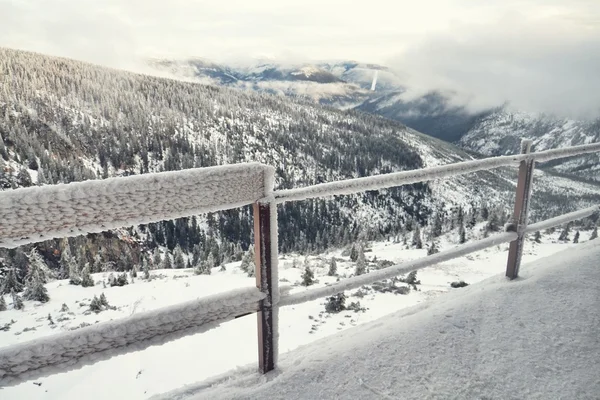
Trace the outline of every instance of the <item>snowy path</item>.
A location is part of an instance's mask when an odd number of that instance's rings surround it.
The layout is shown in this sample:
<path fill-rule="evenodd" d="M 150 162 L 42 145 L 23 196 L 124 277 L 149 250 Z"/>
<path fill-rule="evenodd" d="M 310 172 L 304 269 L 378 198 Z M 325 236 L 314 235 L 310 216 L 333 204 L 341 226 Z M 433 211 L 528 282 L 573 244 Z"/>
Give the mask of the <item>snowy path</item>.
<path fill-rule="evenodd" d="M 492 399 L 597 399 L 600 393 L 600 313 L 600 243 L 596 240 L 578 246 L 576 251 L 565 251 L 523 266 L 522 277 L 511 283 L 502 276 L 496 276 L 433 301 L 423 303 L 361 326 L 344 331 L 281 356 L 279 372 L 268 378 L 255 374 L 254 368 L 230 373 L 198 386 L 205 388 L 193 396 L 193 400 L 222 398 L 233 399 L 384 399 L 388 398 L 417 399 L 481 398 Z M 187 398 L 196 390 L 191 386 L 184 390 L 169 394 L 168 398 Z"/>

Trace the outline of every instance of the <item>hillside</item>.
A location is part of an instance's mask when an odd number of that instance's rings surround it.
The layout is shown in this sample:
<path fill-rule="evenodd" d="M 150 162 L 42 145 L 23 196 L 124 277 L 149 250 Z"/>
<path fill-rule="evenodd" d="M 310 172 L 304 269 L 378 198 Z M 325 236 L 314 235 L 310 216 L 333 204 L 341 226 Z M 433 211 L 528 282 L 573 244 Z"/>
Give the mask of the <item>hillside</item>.
<path fill-rule="evenodd" d="M 258 61 L 254 64 L 242 66 L 217 64 L 205 60 L 191 59 L 187 60 L 156 60 L 149 63 L 152 68 L 179 79 L 190 79 L 212 84 L 306 99 L 344 109 L 354 109 L 377 115 L 400 122 L 416 130 L 446 141 L 454 143 L 465 149 L 486 155 L 513 154 L 518 151 L 520 140 L 525 138 L 534 140 L 535 149 L 542 150 L 600 141 L 599 119 L 575 119 L 511 109 L 509 105 L 498 104 L 496 108 L 475 111 L 464 105 L 456 104 L 449 96 L 436 92 L 430 92 L 416 98 L 407 99 L 405 95 L 406 87 L 401 78 L 393 71 L 383 66 L 346 61 L 290 65 L 269 61 Z M 596 179 L 600 161 L 596 154 L 567 161 L 561 160 L 549 165 L 555 172 L 570 174 L 587 179 Z M 375 72 L 378 72 L 376 91 L 370 91 Z"/>

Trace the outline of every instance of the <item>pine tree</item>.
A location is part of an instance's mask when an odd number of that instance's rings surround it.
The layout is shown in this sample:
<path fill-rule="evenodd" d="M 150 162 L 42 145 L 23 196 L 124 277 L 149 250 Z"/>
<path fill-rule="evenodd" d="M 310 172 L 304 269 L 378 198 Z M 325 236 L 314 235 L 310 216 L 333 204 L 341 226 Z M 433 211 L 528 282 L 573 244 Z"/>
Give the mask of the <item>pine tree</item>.
<path fill-rule="evenodd" d="M 422 249 L 423 247 L 422 241 L 421 238 L 421 234 L 420 229 L 418 225 L 416 225 L 414 230 L 413 233 L 411 245 L 417 249 Z"/>
<path fill-rule="evenodd" d="M 592 240 L 597 239 L 598 235 L 598 228 L 596 227 L 595 226 L 594 230 L 593 230 L 589 240 Z"/>
<path fill-rule="evenodd" d="M 366 269 L 367 267 L 364 252 L 361 246 L 358 249 L 358 256 L 356 261 L 356 265 L 355 274 L 357 276 L 367 273 Z"/>
<path fill-rule="evenodd" d="M 25 279 L 26 281 L 32 278 L 33 275 L 37 274 L 40 281 L 43 285 L 48 282 L 52 276 L 52 273 L 47 266 L 40 255 L 35 248 L 32 248 L 30 252 L 26 255 L 29 261 L 29 266 L 28 273 Z"/>
<path fill-rule="evenodd" d="M 0 295 L 0 311 L 5 311 L 7 308 L 6 301 L 5 303 L 4 295 Z"/>
<path fill-rule="evenodd" d="M 35 272 L 28 280 L 26 286 L 24 297 L 28 300 L 32 300 L 41 302 L 45 303 L 50 299 L 41 277 L 39 273 Z"/>
<path fill-rule="evenodd" d="M 333 313 L 338 313 L 346 309 L 345 305 L 346 295 L 342 292 L 328 298 L 325 307 L 326 312 Z"/>
<path fill-rule="evenodd" d="M 309 265 L 306 265 L 305 268 L 304 272 L 302 275 L 302 285 L 305 286 L 309 286 L 315 283 L 314 278 L 314 274 L 312 270 L 310 269 Z"/>
<path fill-rule="evenodd" d="M 439 212 L 435 214 L 434 221 L 432 229 L 432 235 L 434 238 L 442 235 L 443 227 L 443 222 L 441 212 Z"/>
<path fill-rule="evenodd" d="M 143 278 L 146 280 L 150 280 L 149 264 L 148 260 L 145 258 L 143 258 L 142 263 Z"/>
<path fill-rule="evenodd" d="M 578 231 L 577 231 L 574 237 L 573 242 L 575 244 L 579 243 L 580 236 L 580 232 Z"/>
<path fill-rule="evenodd" d="M 175 248 L 174 253 L 173 268 L 177 269 L 181 269 L 185 268 L 185 261 L 183 257 L 182 249 L 178 244 Z"/>
<path fill-rule="evenodd" d="M 168 252 L 166 252 L 164 256 L 162 265 L 162 269 L 172 269 L 172 265 L 170 256 Z"/>
<path fill-rule="evenodd" d="M 358 258 L 358 253 L 357 246 L 354 244 L 353 244 L 351 249 L 350 256 L 351 261 L 356 262 Z"/>
<path fill-rule="evenodd" d="M 539 244 L 540 242 L 541 244 L 541 233 L 540 231 L 536 231 L 534 237 L 534 241 Z"/>
<path fill-rule="evenodd" d="M 256 276 L 255 275 L 255 269 L 254 252 L 252 247 L 249 248 L 249 249 L 244 255 L 242 259 L 241 266 L 240 268 L 250 277 Z"/>
<path fill-rule="evenodd" d="M 335 276 L 337 273 L 337 263 L 335 257 L 332 257 L 332 258 L 329 265 L 328 275 L 331 276 Z"/>
<path fill-rule="evenodd" d="M 432 241 L 430 245 L 428 246 L 427 251 L 427 255 L 432 255 L 440 252 L 435 241 Z"/>
<path fill-rule="evenodd" d="M 558 239 L 560 241 L 568 241 L 569 239 L 570 228 L 568 224 L 563 230 L 560 235 Z"/>
<path fill-rule="evenodd" d="M 86 263 L 82 271 L 81 280 L 81 286 L 84 287 L 92 287 L 96 284 L 90 274 L 90 268 L 89 263 Z"/>
<path fill-rule="evenodd" d="M 82 281 L 82 279 L 78 271 L 78 266 L 74 259 L 71 258 L 71 260 L 69 263 L 69 283 L 73 285 L 81 285 Z"/>
<path fill-rule="evenodd" d="M 21 310 L 24 309 L 24 304 L 21 297 L 13 290 L 12 292 L 11 290 L 11 295 L 13 302 L 13 308 L 17 310 Z"/>
<path fill-rule="evenodd" d="M 156 269 L 160 268 L 162 264 L 162 260 L 161 256 L 160 251 L 157 247 L 154 251 L 153 256 L 152 263 Z"/>
<path fill-rule="evenodd" d="M 496 212 L 493 212 L 489 213 L 489 218 L 488 222 L 486 226 L 486 231 L 489 232 L 498 232 L 500 229 L 500 223 L 499 218 Z"/>
<path fill-rule="evenodd" d="M 212 270 L 215 266 L 215 259 L 212 253 L 210 253 L 207 258 L 205 263 L 204 274 L 210 275 L 212 271 Z"/>
<path fill-rule="evenodd" d="M 459 244 L 463 244 L 466 243 L 466 231 L 464 225 L 464 224 L 461 220 L 459 227 Z"/>
<path fill-rule="evenodd" d="M 7 274 L 4 278 L 0 286 L 0 295 L 9 294 L 13 292 L 18 292 L 22 291 L 24 287 L 18 280 L 16 268 L 9 266 Z"/>

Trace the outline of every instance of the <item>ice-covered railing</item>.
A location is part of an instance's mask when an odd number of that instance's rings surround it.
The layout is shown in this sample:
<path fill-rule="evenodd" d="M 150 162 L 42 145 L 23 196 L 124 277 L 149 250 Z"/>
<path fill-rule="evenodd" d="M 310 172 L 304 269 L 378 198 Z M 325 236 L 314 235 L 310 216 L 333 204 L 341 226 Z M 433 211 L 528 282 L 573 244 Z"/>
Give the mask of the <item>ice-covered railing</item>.
<path fill-rule="evenodd" d="M 265 196 L 265 183 L 272 188 L 272 183 L 265 182 L 265 173 L 273 168 L 256 163 L 193 169 L 182 171 L 159 173 L 29 188 L 0 192 L 0 247 L 15 247 L 19 245 L 60 237 L 75 236 L 85 233 L 93 233 L 121 227 L 153 222 L 232 208 L 254 203 Z"/>
<path fill-rule="evenodd" d="M 502 243 L 510 243 L 506 274 L 511 279 L 517 277 L 526 234 L 584 218 L 600 211 L 600 207 L 596 206 L 528 225 L 528 213 L 535 163 L 600 151 L 600 143 L 531 153 L 531 141 L 523 141 L 521 154 L 468 161 L 436 167 L 333 182 L 303 188 L 273 191 L 274 168 L 259 164 L 243 164 L 146 175 L 0 192 L 0 247 L 13 247 L 57 237 L 70 236 L 226 209 L 253 204 L 256 265 L 256 289 L 243 289 L 80 329 L 0 349 L 0 385 L 11 385 L 50 374 L 66 371 L 116 355 L 138 350 L 211 328 L 234 317 L 257 312 L 259 370 L 265 373 L 275 368 L 278 350 L 278 308 L 320 298 L 449 260 Z M 513 220 L 506 228 L 506 232 L 419 259 L 343 280 L 328 286 L 308 290 L 300 293 L 280 295 L 278 285 L 277 204 L 311 198 L 355 193 L 443 178 L 518 164 L 519 171 Z"/>

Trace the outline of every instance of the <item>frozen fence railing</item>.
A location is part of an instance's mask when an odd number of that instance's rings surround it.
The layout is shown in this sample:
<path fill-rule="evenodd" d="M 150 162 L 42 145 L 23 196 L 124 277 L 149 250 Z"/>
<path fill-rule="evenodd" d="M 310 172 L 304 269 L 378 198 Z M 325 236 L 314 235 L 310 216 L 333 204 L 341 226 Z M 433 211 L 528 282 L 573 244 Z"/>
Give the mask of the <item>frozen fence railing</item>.
<path fill-rule="evenodd" d="M 534 163 L 600 151 L 600 143 L 531 153 L 531 141 L 523 141 L 521 154 L 468 161 L 436 167 L 333 182 L 303 188 L 273 191 L 274 168 L 259 164 L 243 164 L 146 175 L 0 192 L 0 247 L 13 247 L 57 237 L 70 236 L 232 208 L 253 204 L 256 265 L 256 289 L 243 289 L 125 318 L 47 337 L 0 350 L 0 385 L 11 385 L 30 379 L 70 369 L 209 329 L 236 316 L 257 312 L 258 328 L 259 370 L 265 373 L 275 368 L 278 349 L 277 315 L 279 307 L 302 303 L 446 261 L 502 243 L 510 243 L 506 275 L 512 279 L 517 277 L 526 233 L 548 228 L 590 216 L 600 210 L 599 205 L 527 226 Z M 506 232 L 416 260 L 347 279 L 325 287 L 280 297 L 277 274 L 277 203 L 325 196 L 349 194 L 459 175 L 483 170 L 518 165 L 519 171 L 513 220 Z"/>
<path fill-rule="evenodd" d="M 15 247 L 19 245 L 60 237 L 74 236 L 128 226 L 153 222 L 238 207 L 252 203 L 264 197 L 266 188 L 272 188 L 272 182 L 265 181 L 265 174 L 272 176 L 273 168 L 257 163 L 195 169 L 107 179 L 29 188 L 0 192 L 0 247 Z"/>

